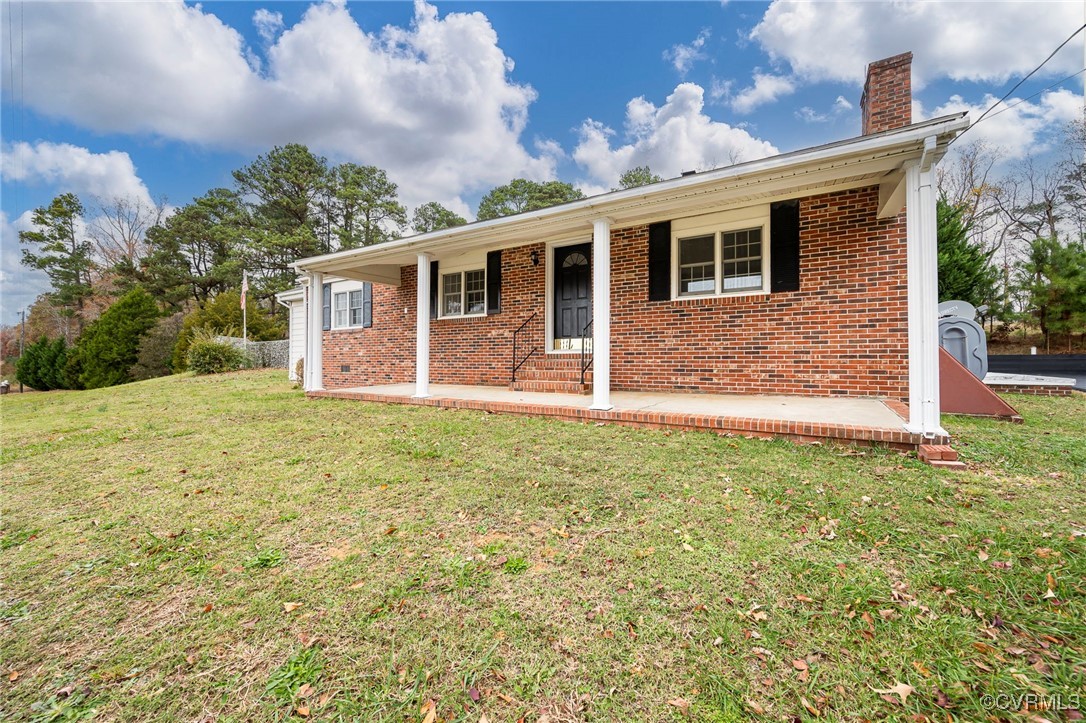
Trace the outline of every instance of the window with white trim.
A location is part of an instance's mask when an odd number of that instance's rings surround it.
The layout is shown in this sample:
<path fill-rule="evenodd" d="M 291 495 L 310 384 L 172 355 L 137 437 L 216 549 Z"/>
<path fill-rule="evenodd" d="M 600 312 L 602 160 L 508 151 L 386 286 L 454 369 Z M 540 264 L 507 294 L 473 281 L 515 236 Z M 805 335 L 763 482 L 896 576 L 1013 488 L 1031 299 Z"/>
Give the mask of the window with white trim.
<path fill-rule="evenodd" d="M 675 296 L 679 297 L 760 292 L 767 290 L 767 280 L 764 272 L 767 252 L 765 243 L 767 236 L 764 225 L 705 233 L 693 233 L 675 238 Z"/>
<path fill-rule="evenodd" d="M 363 289 L 353 291 L 334 293 L 333 298 L 334 328 L 343 328 L 363 326 L 364 322 L 363 302 L 364 303 Z"/>
<path fill-rule="evenodd" d="M 441 293 L 441 317 L 481 315 L 486 314 L 486 279 L 485 270 L 481 269 L 442 274 Z"/>

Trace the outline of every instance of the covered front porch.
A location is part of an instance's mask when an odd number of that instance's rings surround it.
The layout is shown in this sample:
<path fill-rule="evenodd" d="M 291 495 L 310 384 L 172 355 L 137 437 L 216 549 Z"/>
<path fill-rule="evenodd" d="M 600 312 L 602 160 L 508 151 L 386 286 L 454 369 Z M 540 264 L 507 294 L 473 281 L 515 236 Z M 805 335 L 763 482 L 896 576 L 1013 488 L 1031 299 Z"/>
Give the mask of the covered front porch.
<path fill-rule="evenodd" d="M 513 391 L 504 387 L 430 384 L 428 397 L 415 396 L 416 387 L 412 382 L 326 390 L 309 391 L 309 398 L 333 398 L 482 411 L 492 413 L 550 417 L 569 421 L 619 424 L 627 426 L 662 429 L 691 430 L 769 438 L 778 437 L 801 442 L 836 441 L 853 444 L 874 444 L 903 449 L 914 449 L 923 444 L 947 444 L 945 436 L 929 437 L 906 430 L 908 410 L 903 403 L 873 398 L 671 393 L 611 391 L 611 410 L 592 409 L 592 396 L 546 392 Z"/>

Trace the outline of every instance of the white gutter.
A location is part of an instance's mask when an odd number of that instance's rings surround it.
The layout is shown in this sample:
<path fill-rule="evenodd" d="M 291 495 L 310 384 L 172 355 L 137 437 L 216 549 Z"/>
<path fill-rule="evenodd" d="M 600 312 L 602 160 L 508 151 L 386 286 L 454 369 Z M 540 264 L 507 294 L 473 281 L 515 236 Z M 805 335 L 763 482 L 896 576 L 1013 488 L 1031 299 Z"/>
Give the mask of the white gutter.
<path fill-rule="evenodd" d="M 923 140 L 925 157 L 936 150 L 927 145 L 942 136 L 955 136 L 969 126 L 966 113 L 915 124 L 906 128 L 843 141 L 660 182 L 643 187 L 613 192 L 538 210 L 441 230 L 371 246 L 301 259 L 291 266 L 300 272 L 325 263 L 384 256 L 407 251 L 424 252 L 439 246 L 445 241 L 485 237 L 489 233 L 517 227 L 531 227 L 532 223 L 564 218 L 573 220 L 582 214 L 589 217 L 606 215 L 623 202 L 664 200 L 676 190 L 693 190 L 728 180 L 737 180 L 795 166 L 815 163 L 911 146 Z"/>

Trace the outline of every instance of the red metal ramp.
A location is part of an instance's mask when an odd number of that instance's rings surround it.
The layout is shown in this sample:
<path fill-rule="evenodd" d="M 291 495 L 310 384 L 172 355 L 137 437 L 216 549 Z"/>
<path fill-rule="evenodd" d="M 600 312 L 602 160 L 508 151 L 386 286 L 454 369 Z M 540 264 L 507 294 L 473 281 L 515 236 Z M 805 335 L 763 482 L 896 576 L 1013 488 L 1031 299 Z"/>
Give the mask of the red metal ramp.
<path fill-rule="evenodd" d="M 941 412 L 948 413 L 993 417 L 1021 423 L 1022 416 L 944 349 L 940 347 L 940 384 Z"/>

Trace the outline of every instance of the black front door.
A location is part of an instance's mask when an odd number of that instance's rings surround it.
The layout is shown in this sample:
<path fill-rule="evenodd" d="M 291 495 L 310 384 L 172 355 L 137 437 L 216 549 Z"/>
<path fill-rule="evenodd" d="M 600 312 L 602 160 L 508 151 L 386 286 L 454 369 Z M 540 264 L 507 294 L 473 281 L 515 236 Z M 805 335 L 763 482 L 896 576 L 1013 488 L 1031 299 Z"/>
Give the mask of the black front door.
<path fill-rule="evenodd" d="M 585 328 L 592 318 L 591 277 L 591 243 L 555 248 L 554 253 L 554 337 L 556 341 L 562 339 L 580 339 Z"/>

